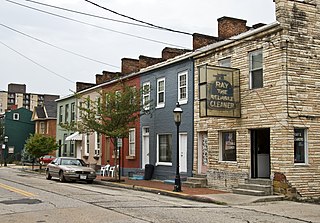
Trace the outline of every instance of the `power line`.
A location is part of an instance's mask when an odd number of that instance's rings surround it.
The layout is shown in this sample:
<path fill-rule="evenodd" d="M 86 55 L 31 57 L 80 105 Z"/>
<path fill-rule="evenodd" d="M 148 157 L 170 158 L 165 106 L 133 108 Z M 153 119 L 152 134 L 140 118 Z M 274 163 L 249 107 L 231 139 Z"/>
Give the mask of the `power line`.
<path fill-rule="evenodd" d="M 117 68 L 119 68 L 119 67 L 114 65 L 103 62 L 98 60 L 92 59 L 88 57 L 65 49 L 52 44 L 37 38 L 22 32 L 8 26 L 1 23 L 0 22 L 0 26 L 2 26 L 10 30 L 18 33 L 25 36 L 40 42 L 50 46 L 61 50 L 69 53 L 83 58 L 86 59 L 102 64 Z"/>
<path fill-rule="evenodd" d="M 139 36 L 123 32 L 110 29 L 96 25 L 78 20 L 74 19 L 64 16 L 49 12 L 22 4 L 9 0 L 5 0 L 8 2 L 24 7 L 37 11 L 54 16 L 65 19 L 71 21 L 86 25 L 97 28 L 120 34 L 136 38 L 141 39 L 148 41 L 153 42 L 160 44 L 172 46 L 174 47 L 185 48 L 185 47 L 174 44 L 167 43 L 165 42 L 152 39 Z"/>
<path fill-rule="evenodd" d="M 177 33 L 188 35 L 190 35 L 192 36 L 193 34 L 187 32 L 181 31 L 176 30 L 160 26 L 152 24 L 152 23 L 147 22 L 140 20 L 134 18 L 117 12 L 108 8 L 102 6 L 98 4 L 88 0 L 83 0 L 91 4 L 108 11 L 115 14 L 129 19 L 137 22 L 149 25 L 149 26 L 164 30 Z"/>
<path fill-rule="evenodd" d="M 137 26 L 146 28 L 159 29 L 159 28 L 154 27 L 146 25 L 143 25 L 135 23 L 128 22 L 120 20 L 113 19 L 105 17 L 95 15 L 88 13 L 78 11 L 61 7 L 56 6 L 39 2 L 31 0 L 25 0 L 25 1 L 40 5 L 49 7 L 66 11 L 79 14 L 96 18 L 107 20 L 120 23 Z"/>
<path fill-rule="evenodd" d="M 19 52 L 6 44 L 1 41 L 0 42 L 0 43 L 6 47 L 11 50 L 28 60 L 40 67 L 57 76 L 74 84 L 75 82 L 57 73 L 42 65 L 28 57 Z"/>

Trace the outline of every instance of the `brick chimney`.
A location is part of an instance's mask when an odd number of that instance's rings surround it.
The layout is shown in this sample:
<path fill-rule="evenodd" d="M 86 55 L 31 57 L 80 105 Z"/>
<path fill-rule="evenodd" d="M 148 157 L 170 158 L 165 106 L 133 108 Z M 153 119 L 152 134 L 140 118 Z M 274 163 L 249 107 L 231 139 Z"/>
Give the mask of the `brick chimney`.
<path fill-rule="evenodd" d="M 100 84 L 104 83 L 108 81 L 121 76 L 122 74 L 119 72 L 113 72 L 107 71 L 103 71 L 102 74 L 96 74 L 96 83 L 97 85 Z"/>
<path fill-rule="evenodd" d="M 227 39 L 231 37 L 247 31 L 248 31 L 248 26 L 247 28 L 246 23 L 247 21 L 245 20 L 234 18 L 224 16 L 218 19 L 218 34 L 219 38 L 223 39 Z"/>
<path fill-rule="evenodd" d="M 167 60 L 186 53 L 192 51 L 187 49 L 182 49 L 166 47 L 162 51 L 162 58 L 163 60 Z"/>
<path fill-rule="evenodd" d="M 219 38 L 213 36 L 205 35 L 197 33 L 194 33 L 193 36 L 193 50 L 196 50 L 207 45 L 218 42 Z"/>
<path fill-rule="evenodd" d="M 95 84 L 91 83 L 80 82 L 76 82 L 76 92 L 78 92 L 89 88 L 95 86 Z"/>
<path fill-rule="evenodd" d="M 145 68 L 152 65 L 159 63 L 163 61 L 162 58 L 157 58 L 149 57 L 141 55 L 139 57 L 139 67 L 140 69 Z"/>
<path fill-rule="evenodd" d="M 139 71 L 139 60 L 135 59 L 127 58 L 121 58 L 122 62 L 121 73 L 125 75 L 137 72 Z"/>

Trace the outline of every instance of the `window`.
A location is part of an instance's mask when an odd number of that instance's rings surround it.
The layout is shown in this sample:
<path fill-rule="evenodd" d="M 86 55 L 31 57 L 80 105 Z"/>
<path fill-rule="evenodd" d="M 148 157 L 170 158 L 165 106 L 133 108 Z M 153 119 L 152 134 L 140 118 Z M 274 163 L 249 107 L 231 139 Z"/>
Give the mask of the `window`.
<path fill-rule="evenodd" d="M 95 99 L 96 113 L 96 118 L 99 118 L 101 114 L 101 98 L 100 97 L 96 97 Z"/>
<path fill-rule="evenodd" d="M 180 104 L 181 104 L 187 103 L 188 95 L 188 91 L 187 93 L 188 87 L 188 75 L 187 77 L 188 72 L 186 70 L 185 72 L 179 73 L 178 76 L 178 100 Z"/>
<path fill-rule="evenodd" d="M 221 150 L 220 148 L 221 154 L 221 161 L 236 161 L 236 132 L 234 131 L 230 131 L 232 132 L 221 132 L 220 134 Z"/>
<path fill-rule="evenodd" d="M 160 108 L 164 107 L 165 105 L 165 79 L 163 78 L 157 80 L 157 107 Z"/>
<path fill-rule="evenodd" d="M 90 134 L 88 132 L 85 137 L 85 152 L 88 156 L 90 149 L 90 143 L 89 138 Z"/>
<path fill-rule="evenodd" d="M 224 67 L 231 67 L 231 58 L 229 57 L 227 58 L 225 58 L 218 61 L 219 66 Z"/>
<path fill-rule="evenodd" d="M 295 129 L 294 130 L 294 163 L 306 164 L 307 162 L 307 130 L 302 128 L 297 128 Z"/>
<path fill-rule="evenodd" d="M 13 120 L 19 120 L 19 113 L 13 113 Z"/>
<path fill-rule="evenodd" d="M 45 122 L 40 122 L 40 134 L 45 134 L 46 133 L 45 131 L 46 125 L 45 127 Z"/>
<path fill-rule="evenodd" d="M 163 164 L 166 163 L 172 163 L 172 135 L 170 134 L 165 134 L 161 135 L 158 135 L 158 162 Z"/>
<path fill-rule="evenodd" d="M 75 102 L 71 103 L 71 122 L 75 121 L 75 103 L 73 103 Z"/>
<path fill-rule="evenodd" d="M 70 156 L 74 156 L 75 146 L 75 142 L 76 141 L 72 140 L 70 142 Z"/>
<path fill-rule="evenodd" d="M 59 109 L 59 123 L 62 123 L 63 117 L 63 106 L 60 106 Z"/>
<path fill-rule="evenodd" d="M 151 94 L 150 87 L 150 82 L 145 82 L 147 83 L 143 83 L 143 107 L 145 110 L 149 110 L 150 108 L 150 92 Z"/>
<path fill-rule="evenodd" d="M 67 156 L 67 143 L 66 139 L 67 135 L 65 132 L 64 137 L 63 151 L 63 156 Z"/>
<path fill-rule="evenodd" d="M 249 55 L 250 67 L 250 89 L 262 88 L 263 86 L 263 63 L 262 50 L 258 50 L 258 51 L 251 52 Z"/>
<path fill-rule="evenodd" d="M 68 123 L 69 115 L 69 104 L 66 104 L 65 107 L 65 121 L 64 119 L 65 123 Z"/>
<path fill-rule="evenodd" d="M 101 134 L 97 132 L 95 134 L 95 140 L 96 138 L 95 145 L 95 154 L 96 156 L 100 155 L 101 143 Z"/>
<path fill-rule="evenodd" d="M 135 156 L 135 129 L 133 128 L 134 129 L 130 129 L 129 132 L 129 156 Z"/>

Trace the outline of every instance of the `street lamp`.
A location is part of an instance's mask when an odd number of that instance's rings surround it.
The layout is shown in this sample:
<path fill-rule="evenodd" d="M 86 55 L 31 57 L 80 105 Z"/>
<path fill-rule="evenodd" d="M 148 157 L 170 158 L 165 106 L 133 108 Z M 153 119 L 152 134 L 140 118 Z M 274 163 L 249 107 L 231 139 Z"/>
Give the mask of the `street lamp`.
<path fill-rule="evenodd" d="M 173 110 L 174 118 L 175 123 L 177 127 L 177 137 L 176 162 L 176 172 L 174 190 L 172 191 L 177 192 L 181 192 L 181 182 L 179 168 L 179 127 L 181 123 L 181 119 L 182 113 L 183 112 L 180 106 L 179 102 L 177 102 L 176 105 L 175 109 Z"/>
<path fill-rule="evenodd" d="M 7 145 L 9 138 L 10 137 L 6 136 L 4 138 L 5 147 L 4 152 L 4 166 L 7 166 Z"/>

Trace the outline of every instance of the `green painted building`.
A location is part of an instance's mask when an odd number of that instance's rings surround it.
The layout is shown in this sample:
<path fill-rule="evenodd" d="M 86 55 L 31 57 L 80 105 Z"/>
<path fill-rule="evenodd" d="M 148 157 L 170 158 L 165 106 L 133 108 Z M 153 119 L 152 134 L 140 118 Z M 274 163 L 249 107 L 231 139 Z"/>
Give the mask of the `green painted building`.
<path fill-rule="evenodd" d="M 21 161 L 21 153 L 24 148 L 25 142 L 30 135 L 30 134 L 34 134 L 35 128 L 34 122 L 31 120 L 32 116 L 32 112 L 24 107 L 18 109 L 9 111 L 5 113 L 2 119 L 3 123 L 4 131 L 4 136 L 8 136 L 7 151 L 6 149 L 7 160 L 9 163 L 14 160 Z"/>

